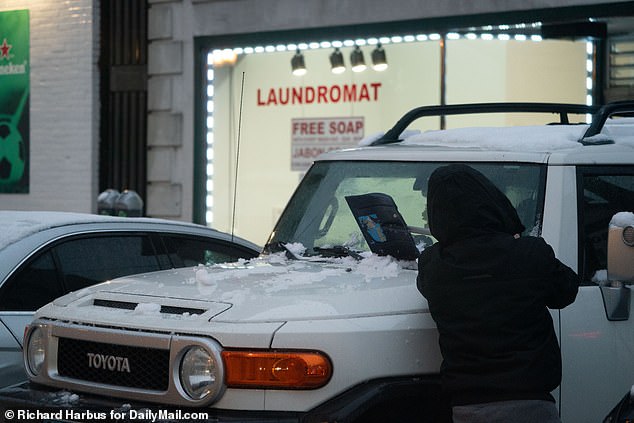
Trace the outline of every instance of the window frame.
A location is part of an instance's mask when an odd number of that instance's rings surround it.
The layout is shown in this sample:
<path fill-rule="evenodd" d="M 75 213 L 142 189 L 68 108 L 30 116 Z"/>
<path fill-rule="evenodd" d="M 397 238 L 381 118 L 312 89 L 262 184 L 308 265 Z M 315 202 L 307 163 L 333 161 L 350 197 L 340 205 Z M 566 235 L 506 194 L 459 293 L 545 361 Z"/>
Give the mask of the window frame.
<path fill-rule="evenodd" d="M 197 241 L 209 244 L 214 244 L 219 247 L 213 251 L 231 256 L 235 256 L 236 260 L 240 257 L 232 252 L 240 252 L 253 258 L 258 256 L 258 253 L 247 247 L 218 238 L 214 239 L 200 235 L 174 232 L 158 234 L 157 242 L 160 246 L 160 251 L 156 254 L 160 256 L 159 262 L 167 261 L 170 267 L 166 267 L 165 269 L 172 269 L 176 267 L 170 255 L 170 250 L 168 246 L 168 239 L 183 238 L 192 241 Z"/>
<path fill-rule="evenodd" d="M 159 259 L 159 254 L 156 240 L 151 232 L 144 230 L 138 231 L 125 230 L 121 231 L 109 231 L 78 234 L 78 235 L 66 237 L 55 242 L 54 245 L 50 245 L 48 249 L 52 252 L 58 272 L 61 276 L 61 280 L 64 292 L 64 295 L 70 292 L 76 291 L 77 289 L 71 290 L 67 283 L 67 274 L 59 255 L 58 248 L 64 244 L 84 239 L 89 239 L 94 240 L 98 238 L 119 238 L 130 237 L 143 239 L 145 237 L 148 241 L 158 268 L 153 271 L 160 270 L 164 270 Z M 107 277 L 109 279 L 115 277 Z M 91 283 L 89 286 L 95 285 Z M 149 270 L 149 272 L 154 270 Z"/>
<path fill-rule="evenodd" d="M 0 313 L 33 312 L 36 310 L 27 310 L 16 308 L 6 308 L 3 306 L 7 291 L 9 291 L 19 283 L 22 279 L 16 281 L 17 275 L 21 277 L 24 275 L 24 271 L 32 266 L 32 265 L 48 256 L 47 259 L 51 261 L 53 265 L 52 273 L 54 273 L 55 280 L 51 282 L 56 286 L 52 288 L 61 293 L 60 296 L 67 293 L 59 267 L 58 263 L 54 254 L 51 249 L 45 248 L 47 249 L 40 249 L 37 254 L 33 254 L 14 271 L 4 282 L 0 288 Z M 17 291 L 20 292 L 21 288 L 17 286 Z"/>
<path fill-rule="evenodd" d="M 46 243 L 38 246 L 38 248 L 30 253 L 27 258 L 14 269 L 3 282 L 0 288 L 0 298 L 8 286 L 14 284 L 17 277 L 28 267 L 41 258 L 44 254 L 50 254 L 54 263 L 57 283 L 61 290 L 63 296 L 71 292 L 66 283 L 64 271 L 57 253 L 56 248 L 65 243 L 87 238 L 91 239 L 105 237 L 117 237 L 124 236 L 147 237 L 151 243 L 154 254 L 161 271 L 163 269 L 159 260 L 159 255 L 157 251 L 157 243 L 153 232 L 145 230 L 112 230 L 106 229 L 102 231 L 84 232 L 76 232 L 65 234 Z M 36 310 L 0 310 L 0 312 L 16 311 L 33 312 Z"/>
<path fill-rule="evenodd" d="M 596 283 L 592 282 L 591 278 L 586 277 L 587 268 L 586 257 L 586 237 L 585 233 L 586 223 L 586 210 L 584 206 L 584 177 L 593 176 L 621 176 L 630 175 L 634 178 L 634 165 L 624 164 L 617 165 L 602 164 L 598 165 L 580 165 L 576 167 L 577 203 L 578 225 L 577 230 L 578 234 L 578 273 L 580 277 L 582 286 L 596 286 Z M 608 224 L 605 228 L 606 234 L 608 230 Z"/>
<path fill-rule="evenodd" d="M 18 275 L 46 254 L 50 254 L 54 264 L 57 284 L 64 296 L 71 292 L 66 284 L 64 271 L 56 250 L 60 245 L 80 239 L 92 239 L 106 237 L 123 237 L 127 236 L 138 237 L 146 237 L 150 243 L 155 258 L 158 264 L 159 270 L 167 270 L 175 268 L 168 254 L 168 250 L 163 237 L 176 237 L 197 240 L 210 244 L 217 244 L 219 252 L 239 252 L 245 256 L 257 256 L 259 252 L 236 242 L 219 238 L 214 238 L 211 234 L 207 235 L 187 230 L 177 230 L 178 228 L 166 228 L 158 229 L 146 228 L 138 229 L 124 228 L 120 229 L 114 228 L 107 228 L 86 230 L 80 225 L 76 225 L 72 233 L 63 234 L 39 245 L 24 258 L 7 276 L 0 286 L 0 298 L 10 285 L 14 284 Z M 11 312 L 33 312 L 36 310 L 4 310 L 0 309 L 0 313 Z"/>

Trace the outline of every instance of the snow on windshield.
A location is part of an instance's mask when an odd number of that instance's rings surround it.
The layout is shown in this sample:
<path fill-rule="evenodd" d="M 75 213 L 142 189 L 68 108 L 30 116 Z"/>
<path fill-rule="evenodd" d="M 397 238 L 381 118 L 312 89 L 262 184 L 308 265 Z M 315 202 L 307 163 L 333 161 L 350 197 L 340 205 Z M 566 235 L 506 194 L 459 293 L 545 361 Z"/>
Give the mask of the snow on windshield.
<path fill-rule="evenodd" d="M 235 303 L 241 303 L 252 293 L 252 289 L 257 289 L 270 296 L 295 287 L 308 286 L 331 279 L 337 280 L 352 274 L 360 275 L 365 283 L 370 283 L 396 277 L 404 270 L 416 269 L 416 262 L 400 261 L 390 256 L 380 256 L 367 252 L 361 254 L 362 260 L 357 260 L 351 257 L 337 258 L 326 258 L 318 256 L 305 257 L 300 254 L 297 255 L 298 259 L 290 259 L 282 252 L 262 256 L 249 260 L 241 259 L 234 263 L 217 264 L 209 267 L 200 266 L 194 269 L 196 275 L 186 283 L 196 284 L 200 294 L 204 297 Z M 216 291 L 221 281 L 231 281 L 232 289 L 221 293 Z M 298 252 L 306 249 L 298 243 L 292 247 Z M 267 277 L 254 280 L 249 278 L 267 275 Z M 314 266 L 314 263 L 322 263 L 324 266 Z M 220 297 L 214 298 L 219 293 Z"/>
<path fill-rule="evenodd" d="M 365 286 L 376 284 L 381 287 L 386 279 L 399 278 L 398 284 L 403 284 L 402 273 L 408 272 L 407 280 L 412 280 L 411 272 L 417 268 L 415 261 L 400 261 L 390 256 L 379 256 L 369 252 L 363 253 L 361 261 L 350 257 L 339 258 L 297 255 L 297 259 L 289 259 L 284 252 L 260 256 L 249 260 L 241 259 L 232 263 L 215 264 L 207 266 L 201 265 L 188 269 L 181 269 L 177 272 L 192 272 L 190 278 L 177 280 L 176 283 L 193 286 L 197 300 L 210 300 L 238 305 L 262 296 L 275 296 L 285 291 L 322 284 L 318 289 L 331 287 L 338 292 L 353 291 Z M 200 315 L 186 313 L 180 314 L 162 313 L 160 301 L 139 302 L 134 310 L 118 309 L 108 309 L 108 314 L 133 315 L 133 319 L 196 320 Z M 302 314 L 311 313 L 329 313 L 328 305 L 322 302 L 306 299 L 297 301 L 275 310 L 274 315 L 283 315 L 295 311 Z M 82 297 L 92 295 L 99 290 L 99 285 L 82 290 Z M 298 253 L 304 249 L 299 243 L 291 247 Z M 91 313 L 92 308 L 87 308 L 85 313 Z M 271 317 L 268 310 L 266 316 Z"/>
<path fill-rule="evenodd" d="M 205 296 L 238 305 L 247 301 L 253 301 L 254 296 L 261 299 L 261 295 L 272 296 L 294 288 L 310 287 L 317 285 L 317 289 L 331 292 L 348 292 L 369 285 L 383 286 L 386 279 L 397 278 L 404 272 L 409 272 L 408 280 L 412 280 L 411 271 L 416 269 L 416 263 L 411 261 L 400 261 L 390 256 L 379 256 L 369 252 L 363 253 L 361 261 L 348 257 L 339 258 L 297 255 L 298 259 L 289 259 L 283 252 L 258 257 L 247 261 L 243 260 L 233 265 L 240 270 L 236 272 L 225 272 L 231 275 L 231 290 L 220 293 L 215 292 L 217 283 L 227 278 L 217 271 L 219 267 L 230 267 L 231 265 L 205 267 L 208 275 L 201 279 L 197 275 L 198 289 Z M 255 320 L 287 317 L 291 315 L 335 315 L 339 313 L 336 308 L 329 303 L 302 297 L 295 297 L 292 303 L 265 310 L 258 314 L 254 314 L 251 318 Z M 305 249 L 301 244 L 296 243 L 291 247 L 297 254 Z M 266 278 L 248 279 L 252 276 L 261 276 L 263 272 L 267 274 Z M 200 286 L 200 280 L 205 280 L 206 286 Z"/>
<path fill-rule="evenodd" d="M 408 261 L 400 261 L 390 256 L 381 256 L 368 252 L 361 253 L 362 259 L 358 260 L 351 257 L 335 258 L 326 258 L 318 256 L 304 257 L 298 253 L 299 260 L 286 259 L 284 252 L 261 256 L 250 260 L 241 259 L 234 263 L 215 265 L 208 268 L 201 266 L 197 268 L 193 282 L 204 285 L 213 285 L 224 279 L 244 279 L 254 275 L 268 274 L 272 277 L 261 283 L 267 288 L 265 292 L 274 292 L 282 290 L 294 285 L 304 285 L 322 281 L 331 276 L 340 276 L 352 272 L 363 275 L 366 282 L 370 282 L 374 279 L 384 279 L 398 276 L 400 270 L 415 268 L 415 263 Z M 241 272 L 215 272 L 219 268 L 241 268 Z M 335 265 L 335 267 L 322 266 L 315 268 L 309 264 L 318 262 Z M 295 243 L 296 252 L 305 251 L 305 247 L 298 247 L 302 244 Z M 272 266 L 272 264 L 282 264 L 285 266 Z"/>

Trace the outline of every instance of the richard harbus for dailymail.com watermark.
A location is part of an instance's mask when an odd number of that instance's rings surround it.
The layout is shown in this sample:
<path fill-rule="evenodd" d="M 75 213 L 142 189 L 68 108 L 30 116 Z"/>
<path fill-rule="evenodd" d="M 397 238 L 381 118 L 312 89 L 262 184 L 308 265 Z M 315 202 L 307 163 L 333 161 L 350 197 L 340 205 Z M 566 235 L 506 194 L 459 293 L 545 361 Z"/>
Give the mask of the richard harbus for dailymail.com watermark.
<path fill-rule="evenodd" d="M 176 421 L 205 420 L 209 419 L 209 414 L 205 412 L 185 412 L 181 410 L 151 410 L 115 409 L 107 411 L 96 411 L 67 409 L 51 411 L 45 411 L 26 409 L 7 409 L 4 413 L 5 422 L 13 421 L 17 422 L 24 421 L 79 421 L 83 422 L 96 421 L 127 421 L 158 422 L 162 420 Z"/>

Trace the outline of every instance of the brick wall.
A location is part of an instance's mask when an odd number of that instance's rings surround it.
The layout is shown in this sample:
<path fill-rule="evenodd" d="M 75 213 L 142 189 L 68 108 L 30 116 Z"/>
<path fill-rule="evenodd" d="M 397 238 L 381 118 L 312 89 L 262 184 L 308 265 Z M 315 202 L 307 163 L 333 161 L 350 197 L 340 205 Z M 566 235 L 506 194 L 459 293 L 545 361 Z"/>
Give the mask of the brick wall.
<path fill-rule="evenodd" d="M 96 200 L 98 185 L 98 140 L 99 130 L 98 73 L 97 69 L 99 34 L 98 2 L 90 0 L 67 0 L 63 2 L 55 0 L 30 1 L 1 0 L 0 11 L 29 9 L 30 16 L 30 192 L 26 194 L 0 194 L 0 209 L 53 210 L 92 212 L 96 210 Z"/>

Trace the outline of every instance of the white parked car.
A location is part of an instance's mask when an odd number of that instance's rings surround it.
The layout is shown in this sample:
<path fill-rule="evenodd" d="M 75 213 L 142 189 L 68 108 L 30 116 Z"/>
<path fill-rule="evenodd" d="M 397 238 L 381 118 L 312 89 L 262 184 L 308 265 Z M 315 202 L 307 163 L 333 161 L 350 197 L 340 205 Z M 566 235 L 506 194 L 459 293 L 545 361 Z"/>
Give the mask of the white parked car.
<path fill-rule="evenodd" d="M 67 293 L 80 290 L 90 285 L 125 275 L 203 264 L 213 264 L 258 256 L 260 248 L 252 243 L 203 226 L 158 219 L 109 217 L 91 214 L 55 212 L 0 211 L 0 387 L 26 380 L 22 356 L 22 339 L 26 325 L 32 320 L 34 312 L 42 306 Z"/>
<path fill-rule="evenodd" d="M 57 392 L 74 392 L 72 409 L 122 413 L 195 411 L 198 421 L 282 421 L 287 422 L 450 421 L 449 408 L 440 388 L 437 332 L 425 300 L 416 289 L 416 255 L 434 241 L 426 228 L 425 205 L 427 178 L 436 167 L 449 163 L 466 163 L 481 171 L 511 199 L 530 235 L 545 237 L 559 259 L 578 271 L 584 281 L 574 304 L 552 315 L 563 352 L 563 382 L 555 394 L 564 423 L 598 422 L 634 380 L 634 316 L 630 316 L 629 288 L 607 277 L 608 226 L 613 215 L 634 208 L 634 126 L 628 118 L 607 118 L 634 111 L 633 101 L 601 108 L 569 105 L 520 104 L 425 107 L 411 111 L 387 134 L 358 148 L 324 154 L 311 167 L 288 204 L 259 258 L 225 265 L 183 269 L 121 278 L 64 296 L 39 310 L 24 339 L 30 382 L 0 391 L 0 406 L 6 411 L 20 406 L 61 408 L 52 400 Z M 405 130 L 420 116 L 504 111 L 554 112 L 561 117 L 557 125 L 502 128 L 472 128 L 424 132 L 404 138 Z M 594 113 L 592 126 L 567 124 L 569 113 Z"/>

